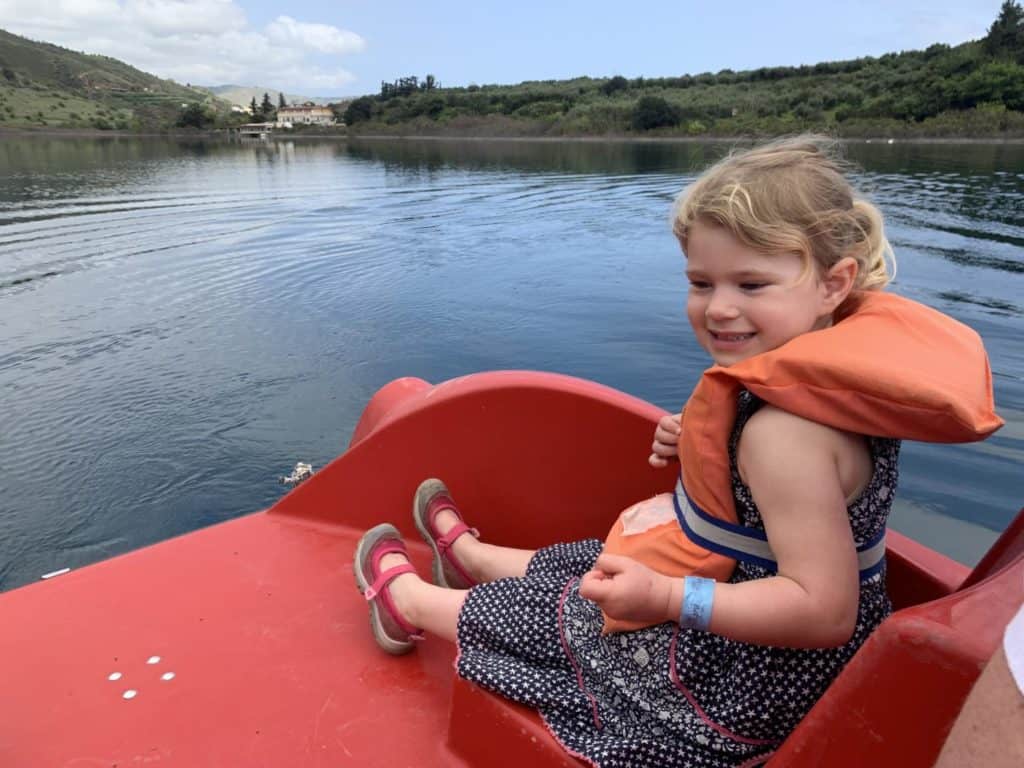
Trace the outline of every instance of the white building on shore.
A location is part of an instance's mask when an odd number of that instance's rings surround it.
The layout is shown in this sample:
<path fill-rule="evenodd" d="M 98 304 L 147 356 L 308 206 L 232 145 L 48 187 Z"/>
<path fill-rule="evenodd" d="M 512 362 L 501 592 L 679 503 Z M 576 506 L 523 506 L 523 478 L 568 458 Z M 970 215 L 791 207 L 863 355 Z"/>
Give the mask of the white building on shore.
<path fill-rule="evenodd" d="M 278 127 L 291 127 L 296 124 L 319 125 L 334 125 L 336 122 L 334 114 L 330 108 L 307 102 L 307 104 L 278 107 L 276 123 Z"/>

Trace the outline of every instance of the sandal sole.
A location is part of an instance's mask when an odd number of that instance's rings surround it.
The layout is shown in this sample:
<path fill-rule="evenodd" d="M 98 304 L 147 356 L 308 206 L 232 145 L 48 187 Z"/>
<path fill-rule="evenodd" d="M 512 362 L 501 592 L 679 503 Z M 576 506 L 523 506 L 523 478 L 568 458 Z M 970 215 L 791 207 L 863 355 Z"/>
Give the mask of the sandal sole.
<path fill-rule="evenodd" d="M 385 523 L 374 527 L 365 533 L 358 543 L 353 560 L 353 571 L 357 586 L 361 594 L 365 594 L 370 585 L 362 572 L 360 564 L 378 542 L 386 538 L 394 538 L 401 539 L 401 535 L 394 526 Z M 413 650 L 416 645 L 411 641 L 405 641 L 395 640 L 385 633 L 380 616 L 380 607 L 375 600 L 369 600 L 369 621 L 371 630 L 378 645 L 386 652 L 392 655 L 403 655 Z"/>
<path fill-rule="evenodd" d="M 426 515 L 427 508 L 430 500 L 440 493 L 451 496 L 443 481 L 432 479 L 428 479 L 421 483 L 416 492 L 413 504 L 413 517 L 415 525 L 422 538 L 430 548 L 433 554 L 431 571 L 434 585 L 450 589 L 454 588 L 445 577 L 442 556 L 427 526 Z"/>

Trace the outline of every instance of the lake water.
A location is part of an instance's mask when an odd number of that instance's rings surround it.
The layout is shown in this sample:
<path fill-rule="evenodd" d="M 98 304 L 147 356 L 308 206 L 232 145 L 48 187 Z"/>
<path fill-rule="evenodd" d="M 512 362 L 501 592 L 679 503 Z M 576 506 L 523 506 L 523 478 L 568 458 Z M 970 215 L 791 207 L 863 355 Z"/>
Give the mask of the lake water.
<path fill-rule="evenodd" d="M 70 139 L 0 138 L 0 589 L 13 588 L 58 568 L 78 566 L 270 505 L 283 493 L 277 479 L 301 459 L 320 467 L 343 450 L 365 403 L 387 381 L 408 374 L 436 382 L 475 371 L 519 368 L 549 370 L 592 379 L 677 410 L 707 363 L 685 324 L 683 261 L 667 224 L 671 201 L 685 183 L 727 148 L 724 144 L 473 142 L 293 142 L 234 144 L 154 139 Z M 859 145 L 848 152 L 865 170 L 859 178 L 883 209 L 900 265 L 895 291 L 945 310 L 980 331 L 988 347 L 1004 429 L 984 444 L 964 446 L 905 445 L 895 528 L 972 564 L 1024 503 L 1024 219 L 1024 145 Z"/>

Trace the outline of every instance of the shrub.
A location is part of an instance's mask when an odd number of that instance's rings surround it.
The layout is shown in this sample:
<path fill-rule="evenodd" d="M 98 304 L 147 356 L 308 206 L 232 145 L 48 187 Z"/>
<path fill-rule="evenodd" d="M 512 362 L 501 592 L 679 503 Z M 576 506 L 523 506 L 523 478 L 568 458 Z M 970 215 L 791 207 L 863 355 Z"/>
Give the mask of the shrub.
<path fill-rule="evenodd" d="M 678 110 L 661 97 L 651 96 L 646 96 L 639 99 L 633 110 L 632 123 L 635 130 L 649 130 L 657 128 L 676 126 L 680 121 Z"/>
<path fill-rule="evenodd" d="M 183 109 L 176 123 L 178 127 L 189 127 L 201 129 L 212 123 L 213 119 L 206 111 L 202 104 L 197 103 L 193 103 Z"/>
<path fill-rule="evenodd" d="M 374 107 L 374 99 L 367 96 L 363 96 L 352 101 L 345 110 L 344 119 L 346 125 L 350 125 L 371 119 Z"/>
<path fill-rule="evenodd" d="M 616 92 L 627 89 L 629 85 L 628 79 L 620 75 L 616 75 L 601 85 L 599 90 L 606 95 L 611 95 Z"/>

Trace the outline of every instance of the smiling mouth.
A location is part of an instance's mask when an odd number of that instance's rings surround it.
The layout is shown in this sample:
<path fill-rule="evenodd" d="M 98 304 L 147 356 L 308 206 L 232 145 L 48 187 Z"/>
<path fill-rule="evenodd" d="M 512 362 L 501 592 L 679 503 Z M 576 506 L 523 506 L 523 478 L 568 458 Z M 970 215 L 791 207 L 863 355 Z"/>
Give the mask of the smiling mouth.
<path fill-rule="evenodd" d="M 709 334 L 717 341 L 724 342 L 731 342 L 735 343 L 745 341 L 753 337 L 755 334 L 754 332 L 744 333 L 726 333 L 709 330 Z"/>

